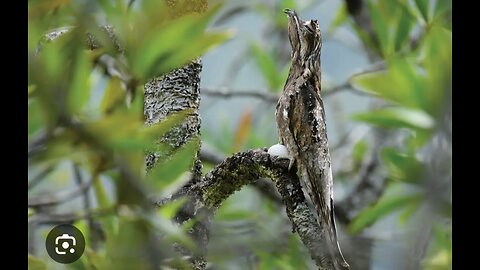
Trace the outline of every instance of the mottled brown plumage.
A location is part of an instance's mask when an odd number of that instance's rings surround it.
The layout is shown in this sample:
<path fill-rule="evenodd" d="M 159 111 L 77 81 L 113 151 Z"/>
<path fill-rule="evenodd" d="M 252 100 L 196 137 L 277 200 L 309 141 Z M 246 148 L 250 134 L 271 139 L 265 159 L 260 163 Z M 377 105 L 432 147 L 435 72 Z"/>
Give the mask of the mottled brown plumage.
<path fill-rule="evenodd" d="M 331 255 L 331 260 L 335 269 L 350 269 L 342 254 L 338 243 L 333 213 L 333 181 L 330 154 L 328 144 L 323 102 L 320 94 L 321 88 L 320 52 L 322 43 L 320 31 L 316 20 L 304 21 L 299 18 L 295 12 L 286 8 L 285 12 L 288 16 L 288 32 L 292 50 L 292 62 L 284 90 L 278 102 L 276 110 L 276 118 L 280 139 L 280 143 L 286 146 L 290 157 L 290 168 L 296 163 L 301 180 L 305 186 L 319 217 L 319 223 L 325 234 L 325 246 Z"/>

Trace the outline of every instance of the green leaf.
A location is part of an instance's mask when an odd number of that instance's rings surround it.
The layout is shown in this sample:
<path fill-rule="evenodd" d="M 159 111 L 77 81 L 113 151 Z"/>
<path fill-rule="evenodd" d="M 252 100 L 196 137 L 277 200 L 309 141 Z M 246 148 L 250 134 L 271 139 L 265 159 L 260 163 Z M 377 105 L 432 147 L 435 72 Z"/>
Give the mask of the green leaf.
<path fill-rule="evenodd" d="M 433 128 L 435 124 L 435 120 L 430 116 L 422 111 L 410 109 L 399 107 L 389 107 L 391 108 L 380 109 L 368 112 L 354 115 L 353 119 L 357 121 L 361 121 L 380 126 L 386 128 L 409 128 L 421 131 L 426 131 L 430 132 Z"/>
<path fill-rule="evenodd" d="M 145 150 L 154 146 L 154 142 L 145 139 L 139 136 L 141 128 L 143 127 L 143 120 L 138 115 L 132 115 L 127 112 L 119 112 L 118 113 L 106 116 L 96 121 L 85 124 L 85 129 L 90 135 L 94 136 L 95 140 L 102 144 L 102 145 L 116 150 L 133 151 Z"/>
<path fill-rule="evenodd" d="M 409 35 L 412 28 L 414 24 L 414 21 L 410 14 L 405 5 L 401 5 L 398 10 L 400 14 L 398 18 L 398 22 L 396 24 L 395 34 L 394 41 L 394 47 L 395 51 L 398 51 L 402 49 L 402 47 L 410 41 Z"/>
<path fill-rule="evenodd" d="M 94 179 L 93 184 L 93 186 L 97 203 L 100 209 L 107 209 L 113 206 L 113 203 L 111 202 L 109 197 L 101 180 L 100 176 L 95 176 L 99 179 Z M 109 234 L 114 233 L 116 230 L 115 223 L 115 219 L 113 215 L 106 215 L 108 216 L 103 216 L 98 219 L 102 222 L 102 223 L 108 235 Z"/>
<path fill-rule="evenodd" d="M 171 201 L 167 203 L 160 206 L 158 212 L 161 216 L 163 218 L 167 220 L 171 220 L 174 218 L 178 211 L 185 203 L 187 201 L 185 197 L 172 201 Z"/>
<path fill-rule="evenodd" d="M 35 91 L 36 90 L 36 86 L 34 85 L 29 85 L 28 88 L 28 96 L 32 95 Z"/>
<path fill-rule="evenodd" d="M 68 109 L 71 114 L 77 113 L 86 103 L 90 97 L 91 88 L 89 79 L 91 71 L 91 67 L 86 54 L 87 53 L 80 49 L 77 49 L 74 61 L 73 61 L 71 69 L 71 73 L 69 81 L 69 86 L 68 90 L 67 103 Z"/>
<path fill-rule="evenodd" d="M 248 220 L 252 220 L 256 218 L 256 214 L 253 212 L 248 210 L 236 209 L 228 209 L 230 210 L 223 211 L 219 211 L 218 214 L 217 219 L 223 221 L 231 221 Z"/>
<path fill-rule="evenodd" d="M 118 232 L 107 239 L 105 244 L 106 258 L 109 263 L 108 269 L 150 269 L 148 261 L 148 256 L 144 255 L 151 251 L 151 240 L 153 237 L 152 232 L 152 228 L 146 220 L 142 219 L 131 209 L 125 206 L 120 209 L 119 218 L 119 227 Z"/>
<path fill-rule="evenodd" d="M 93 266 L 93 269 L 108 269 L 107 264 L 108 266 L 108 261 L 106 260 L 104 255 L 96 252 L 91 248 L 88 246 L 85 247 L 84 255 L 89 265 Z"/>
<path fill-rule="evenodd" d="M 352 152 L 352 156 L 355 161 L 361 161 L 363 158 L 368 148 L 367 142 L 364 140 L 359 140 L 354 146 Z"/>
<path fill-rule="evenodd" d="M 416 6 L 420 12 L 420 15 L 421 13 L 423 19 L 425 22 L 429 22 L 429 4 L 430 0 L 414 0 L 416 5 Z"/>
<path fill-rule="evenodd" d="M 166 57 L 159 58 L 159 61 L 155 62 L 162 68 L 156 69 L 152 69 L 154 73 L 148 73 L 153 76 L 180 67 L 185 64 L 189 61 L 195 58 L 200 56 L 204 53 L 218 45 L 229 39 L 233 36 L 233 32 L 224 32 L 220 33 L 205 33 L 192 42 L 183 42 L 177 46 L 176 52 L 166 55 Z"/>
<path fill-rule="evenodd" d="M 433 228 L 433 232 L 435 237 L 435 241 L 436 245 L 441 249 L 444 249 L 449 251 L 450 253 L 452 250 L 452 235 L 451 228 L 446 227 L 446 228 L 442 227 L 438 224 L 434 224 Z"/>
<path fill-rule="evenodd" d="M 111 77 L 106 87 L 105 93 L 100 106 L 101 113 L 108 113 L 113 112 L 114 108 L 122 104 L 127 104 L 125 103 L 126 97 L 126 91 L 122 87 L 121 83 L 122 83 L 120 79 L 116 77 Z"/>
<path fill-rule="evenodd" d="M 280 88 L 283 81 L 279 74 L 282 73 L 278 70 L 276 62 L 272 54 L 265 51 L 258 45 L 254 44 L 250 46 L 253 57 L 257 66 L 260 70 L 270 90 L 276 90 Z"/>
<path fill-rule="evenodd" d="M 43 113 L 41 110 L 40 105 L 37 99 L 29 99 L 28 104 L 28 134 L 29 136 L 35 133 L 41 129 L 44 125 L 45 124 L 44 122 Z"/>
<path fill-rule="evenodd" d="M 382 1 L 377 1 L 380 3 L 375 4 L 371 1 L 368 1 L 368 6 L 372 21 L 375 32 L 379 40 L 380 46 L 382 48 L 382 52 L 385 57 L 386 53 L 387 50 L 385 49 L 389 47 L 389 33 L 388 26 L 387 22 L 385 22 L 382 16 L 382 12 L 386 10 L 381 8 L 381 5 Z"/>
<path fill-rule="evenodd" d="M 155 139 L 159 139 L 172 129 L 182 123 L 186 118 L 192 114 L 193 110 L 189 109 L 187 109 L 177 112 L 171 113 L 164 119 L 158 123 L 145 127 L 140 130 L 140 135 L 145 138 Z"/>
<path fill-rule="evenodd" d="M 420 67 L 415 64 L 415 59 L 409 58 L 394 58 L 387 62 L 388 69 L 385 71 L 381 71 L 355 76 L 352 80 L 352 84 L 354 87 L 369 93 L 377 95 L 386 100 L 408 107 L 426 110 L 428 107 L 428 100 L 425 96 L 425 80 Z"/>
<path fill-rule="evenodd" d="M 445 100 L 450 94 L 452 87 L 452 32 L 442 27 L 432 26 L 429 31 L 424 40 L 423 53 L 424 56 L 423 61 L 426 71 L 426 86 L 424 90 L 424 94 L 427 105 L 425 109 L 432 115 L 436 115 L 442 112 L 445 106 Z"/>
<path fill-rule="evenodd" d="M 433 15 L 434 19 L 432 20 L 436 20 L 441 17 L 448 16 L 452 9 L 452 1 L 450 0 L 439 0 L 435 1 L 434 13 Z"/>
<path fill-rule="evenodd" d="M 398 219 L 400 224 L 405 224 L 412 215 L 418 210 L 421 205 L 422 201 L 420 200 L 414 200 L 412 201 L 404 207 L 403 211 L 399 214 Z"/>
<path fill-rule="evenodd" d="M 391 148 L 383 148 L 381 154 L 382 158 L 385 163 L 389 173 L 389 177 L 392 179 L 405 182 L 414 183 L 418 183 L 421 179 L 421 174 L 423 170 L 423 164 L 418 161 L 414 154 L 408 154 L 402 153 L 395 149 Z"/>
<path fill-rule="evenodd" d="M 32 255 L 29 254 L 28 257 L 28 269 L 31 270 L 46 270 L 47 268 L 47 266 L 45 262 Z"/>
<path fill-rule="evenodd" d="M 185 15 L 178 19 L 165 23 L 159 25 L 150 29 L 145 29 L 140 35 L 139 31 L 143 29 L 134 29 L 130 30 L 127 40 L 127 45 L 126 52 L 133 71 L 136 77 L 146 80 L 162 74 L 182 65 L 205 52 L 213 46 L 227 39 L 231 35 L 226 33 L 210 34 L 205 34 L 204 32 L 208 22 L 212 19 L 214 14 L 218 11 L 219 6 L 217 5 L 205 13 Z"/>
<path fill-rule="evenodd" d="M 178 188 L 190 179 L 189 174 L 192 168 L 194 160 L 196 159 L 200 143 L 199 139 L 193 139 L 179 149 L 175 151 L 172 155 L 163 160 L 159 161 L 146 177 L 147 182 L 153 191 L 167 194 L 174 189 Z"/>
<path fill-rule="evenodd" d="M 336 14 L 327 31 L 329 32 L 333 32 L 335 30 L 340 26 L 346 22 L 348 21 L 349 16 L 346 4 L 341 4 L 343 5 L 339 8 L 337 10 Z"/>
<path fill-rule="evenodd" d="M 296 1 L 294 0 L 281 0 L 281 4 L 280 5 L 282 9 L 285 8 L 296 9 L 297 5 L 296 6 Z"/>
<path fill-rule="evenodd" d="M 392 213 L 397 210 L 401 209 L 412 203 L 416 203 L 423 197 L 419 194 L 398 195 L 394 196 L 385 196 L 385 193 L 380 200 L 376 203 L 360 212 L 352 221 L 348 226 L 348 230 L 353 234 L 357 234 L 363 229 L 369 226 L 374 223 L 378 220 Z"/>

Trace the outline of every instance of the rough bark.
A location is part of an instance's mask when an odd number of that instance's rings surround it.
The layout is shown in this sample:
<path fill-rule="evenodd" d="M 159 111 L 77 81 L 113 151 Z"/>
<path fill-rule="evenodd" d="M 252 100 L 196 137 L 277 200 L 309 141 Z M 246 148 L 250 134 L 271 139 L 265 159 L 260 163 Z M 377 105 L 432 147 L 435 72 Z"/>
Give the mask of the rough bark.
<path fill-rule="evenodd" d="M 266 149 L 257 149 L 244 152 L 238 153 L 226 159 L 215 167 L 212 171 L 208 173 L 200 183 L 192 187 L 192 190 L 200 195 L 205 206 L 213 211 L 219 208 L 223 202 L 236 191 L 240 190 L 245 185 L 253 184 L 260 178 L 268 178 L 273 181 L 281 196 L 286 208 L 287 215 L 292 223 L 292 228 L 299 235 L 301 240 L 308 250 L 312 258 L 320 269 L 330 269 L 322 266 L 331 264 L 331 262 L 326 262 L 329 258 L 328 252 L 323 246 L 325 236 L 318 225 L 315 216 L 311 210 L 303 193 L 302 188 L 294 166 L 289 172 L 288 168 L 289 160 L 272 157 L 266 152 Z"/>

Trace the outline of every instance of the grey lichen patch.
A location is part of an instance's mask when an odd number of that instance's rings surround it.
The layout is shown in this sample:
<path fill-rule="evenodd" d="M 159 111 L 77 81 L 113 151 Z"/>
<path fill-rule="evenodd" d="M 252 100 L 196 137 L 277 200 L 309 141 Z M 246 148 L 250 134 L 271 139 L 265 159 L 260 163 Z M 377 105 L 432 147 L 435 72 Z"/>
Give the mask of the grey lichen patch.
<path fill-rule="evenodd" d="M 183 145 L 192 138 L 197 137 L 200 133 L 200 128 L 201 120 L 198 111 L 200 100 L 200 73 L 202 69 L 201 60 L 198 58 L 185 66 L 174 70 L 164 75 L 154 78 L 145 84 L 144 89 L 144 111 L 145 123 L 147 126 L 155 124 L 165 119 L 170 114 L 188 109 L 190 109 L 190 113 L 181 123 L 174 127 L 158 141 L 168 144 L 173 150 Z M 151 168 L 159 157 L 159 154 L 152 153 L 147 155 L 146 160 L 147 168 Z"/>
<path fill-rule="evenodd" d="M 254 160 L 255 156 L 253 152 L 242 152 L 244 153 L 239 153 L 227 159 L 206 175 L 201 187 L 203 201 L 207 207 L 214 209 L 218 208 L 224 200 L 244 186 L 249 184 L 261 177 L 262 172 L 261 167 L 258 162 Z"/>

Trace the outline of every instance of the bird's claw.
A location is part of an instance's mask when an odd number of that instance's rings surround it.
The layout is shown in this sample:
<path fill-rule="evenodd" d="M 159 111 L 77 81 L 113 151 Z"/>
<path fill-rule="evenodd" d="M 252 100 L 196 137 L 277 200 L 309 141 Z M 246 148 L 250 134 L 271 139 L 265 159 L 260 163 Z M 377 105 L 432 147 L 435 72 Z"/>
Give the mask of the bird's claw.
<path fill-rule="evenodd" d="M 293 158 L 289 158 L 288 172 L 289 171 L 290 171 L 293 166 L 295 162 L 295 159 Z"/>

